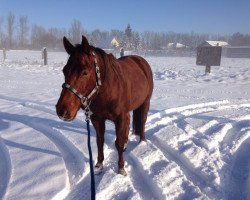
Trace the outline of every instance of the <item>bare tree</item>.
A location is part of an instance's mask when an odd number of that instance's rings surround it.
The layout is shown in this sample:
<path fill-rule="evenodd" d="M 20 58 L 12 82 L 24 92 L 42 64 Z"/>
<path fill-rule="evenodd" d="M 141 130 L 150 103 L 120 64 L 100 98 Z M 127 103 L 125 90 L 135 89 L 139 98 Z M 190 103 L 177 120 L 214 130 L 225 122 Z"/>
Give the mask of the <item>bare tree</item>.
<path fill-rule="evenodd" d="M 81 41 L 82 30 L 82 26 L 80 21 L 78 20 L 74 20 L 71 25 L 71 27 L 69 31 L 70 37 L 73 43 L 79 43 L 79 41 Z"/>
<path fill-rule="evenodd" d="M 8 42 L 9 48 L 12 48 L 13 47 L 13 43 L 14 29 L 15 18 L 14 14 L 10 13 L 9 14 L 7 18 L 7 26 Z"/>
<path fill-rule="evenodd" d="M 33 48 L 37 49 L 41 49 L 41 48 L 46 46 L 47 45 L 46 40 L 46 30 L 41 26 L 34 25 L 32 26 L 31 37 L 31 43 Z"/>
<path fill-rule="evenodd" d="M 3 17 L 0 16 L 0 48 L 2 48 L 3 44 L 3 34 L 2 25 L 4 21 Z"/>
<path fill-rule="evenodd" d="M 28 20 L 27 16 L 21 16 L 19 19 L 19 44 L 21 48 L 25 46 L 26 44 L 27 46 L 28 40 L 28 32 L 29 34 Z"/>

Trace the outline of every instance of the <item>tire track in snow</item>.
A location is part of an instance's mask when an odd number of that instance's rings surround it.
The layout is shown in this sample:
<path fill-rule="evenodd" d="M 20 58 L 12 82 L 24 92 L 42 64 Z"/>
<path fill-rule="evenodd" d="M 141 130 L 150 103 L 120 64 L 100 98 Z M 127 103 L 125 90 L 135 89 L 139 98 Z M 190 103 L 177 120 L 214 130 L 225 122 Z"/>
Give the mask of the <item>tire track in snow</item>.
<path fill-rule="evenodd" d="M 175 160 L 168 159 L 170 158 L 165 154 L 156 146 L 154 140 L 154 144 L 149 140 L 146 142 L 142 142 L 139 147 L 134 149 L 131 153 L 133 157 L 134 161 L 141 169 L 144 175 L 144 179 L 151 188 L 154 193 L 153 199 L 166 199 L 170 198 L 172 199 L 177 198 L 186 199 L 203 198 L 201 199 L 207 198 L 205 194 L 202 193 L 198 187 L 188 180 L 181 170 L 181 166 L 177 165 L 180 164 L 173 161 Z M 174 187 L 179 184 L 179 187 Z"/>
<path fill-rule="evenodd" d="M 219 110 L 245 108 L 249 108 L 250 104 L 246 103 L 236 104 L 231 104 L 227 101 L 220 102 L 214 102 L 202 104 L 197 104 L 176 108 L 170 109 L 154 114 L 148 118 L 147 132 L 149 132 L 149 137 L 150 141 L 154 141 L 154 144 L 164 153 L 166 157 L 169 157 L 175 161 L 182 169 L 185 174 L 194 184 L 199 186 L 199 188 L 207 194 L 207 186 L 211 188 L 215 194 L 215 197 L 221 197 L 221 193 L 214 184 L 209 181 L 203 173 L 199 173 L 192 165 L 192 163 L 187 162 L 186 158 L 182 158 L 182 156 L 178 156 L 178 152 L 177 152 L 171 147 L 164 143 L 162 139 L 157 137 L 157 132 L 161 130 L 165 127 L 169 125 L 170 123 L 174 123 L 188 135 L 184 135 L 187 139 L 187 140 L 191 139 L 200 138 L 200 135 L 204 134 L 209 131 L 210 134 L 212 134 L 212 138 L 209 138 L 208 142 L 211 143 L 215 142 L 217 146 L 221 143 L 223 143 L 225 138 L 230 131 L 234 128 L 235 124 L 229 123 L 225 123 L 225 121 L 229 122 L 230 120 L 224 120 L 224 125 L 221 124 L 221 121 L 217 122 L 216 120 L 209 122 L 203 126 L 198 128 L 197 130 L 192 127 L 189 123 L 185 122 L 185 118 L 189 117 L 193 115 L 216 111 Z M 212 127 L 216 127 L 220 126 L 221 128 L 215 132 Z M 205 145 L 202 143 L 198 145 L 203 147 L 207 147 L 211 145 Z M 245 135 L 244 139 L 248 137 Z M 180 127 L 180 121 L 182 124 Z M 210 148 L 205 148 L 208 150 Z M 234 139 L 237 140 L 237 137 Z M 208 193 L 211 194 L 211 191 Z"/>
<path fill-rule="evenodd" d="M 250 159 L 249 155 L 250 149 L 250 138 L 244 141 L 244 142 L 237 151 L 233 157 L 233 163 L 227 178 L 226 183 L 225 193 L 226 199 L 250 199 L 250 189 L 249 191 L 250 185 Z"/>
<path fill-rule="evenodd" d="M 11 161 L 10 156 L 8 150 L 3 141 L 1 137 L 0 138 L 0 173 L 0 199 L 4 199 L 3 198 L 5 194 L 10 180 L 11 174 Z"/>
<path fill-rule="evenodd" d="M 153 140 L 157 148 L 159 148 L 164 155 L 166 157 L 173 161 L 180 167 L 184 174 L 194 185 L 198 186 L 200 190 L 210 198 L 217 198 L 221 195 L 220 194 L 218 190 L 214 185 L 206 176 L 206 174 L 200 173 L 187 158 L 183 158 L 179 153 L 173 149 L 156 136 L 154 136 L 149 140 Z M 209 194 L 207 194 L 208 192 L 209 190 Z"/>
<path fill-rule="evenodd" d="M 82 177 L 86 169 L 84 168 L 86 168 L 85 164 L 87 159 L 83 153 L 77 148 L 69 140 L 65 138 L 57 128 L 54 128 L 51 124 L 55 123 L 52 120 L 41 118 L 34 116 L 27 116 L 15 114 L 4 113 L 4 118 L 11 121 L 17 121 L 41 133 L 49 139 L 57 147 L 61 154 L 65 164 L 67 176 L 66 185 L 64 189 L 62 190 L 67 191 L 65 194 L 70 191 L 71 187 L 73 187 Z"/>
<path fill-rule="evenodd" d="M 173 108 L 168 109 L 154 114 L 148 117 L 146 125 L 146 130 L 151 130 L 149 131 L 153 133 L 156 132 L 165 127 L 170 123 L 184 119 L 193 115 L 202 113 L 216 111 L 220 106 L 229 104 L 230 102 L 226 100 L 222 101 L 205 103 L 190 105 L 181 107 Z"/>
<path fill-rule="evenodd" d="M 211 198 L 221 198 L 222 194 L 218 191 L 217 187 L 213 185 L 208 178 L 204 174 L 200 173 L 194 168 L 193 168 L 192 164 L 187 162 L 184 158 L 180 157 L 176 152 L 172 152 L 173 149 L 170 148 L 166 150 L 164 144 L 160 144 L 161 141 L 157 137 L 158 142 L 155 144 L 155 140 L 152 140 L 152 138 L 148 138 L 156 145 L 156 150 L 157 148 L 167 157 L 171 157 L 170 160 L 174 160 L 177 165 L 180 169 L 184 168 L 184 174 L 191 182 L 189 186 L 189 191 L 193 191 L 193 196 L 188 197 L 194 197 L 200 195 L 204 196 L 200 198 L 208 199 L 207 194 Z M 144 186 L 146 182 L 147 191 L 150 191 L 151 195 L 149 198 L 147 195 L 146 199 L 160 199 L 164 198 L 164 194 L 162 197 L 162 188 L 157 186 L 157 179 L 153 180 L 154 176 L 148 171 L 143 168 L 143 162 L 138 159 L 137 155 L 133 155 L 134 151 L 140 148 L 135 145 L 131 148 L 131 142 L 129 148 L 130 153 L 126 155 L 126 159 L 128 163 L 132 168 L 129 172 L 131 176 L 136 176 L 131 180 L 139 192 L 140 188 L 138 185 L 138 180 L 143 180 Z M 208 108 L 202 108 L 202 106 L 199 106 L 199 110 L 188 110 L 183 110 L 185 115 L 179 114 L 175 112 L 175 116 L 169 121 L 174 120 L 178 121 L 181 117 L 183 119 L 189 116 L 188 113 L 191 115 L 199 113 L 209 112 L 216 111 L 216 103 L 207 103 L 211 105 L 206 105 Z M 190 125 L 187 129 L 193 131 L 192 136 L 197 133 Z M 194 186 L 198 186 L 202 193 L 197 192 Z M 227 133 L 227 126 L 226 126 L 224 133 Z M 213 108 L 209 108 L 212 104 Z M 168 155 L 172 153 L 172 157 Z M 222 103 L 228 103 L 227 101 Z M 143 174 L 139 176 L 138 174 Z M 145 197 L 142 198 L 145 199 Z"/>
<path fill-rule="evenodd" d="M 143 165 L 137 158 L 133 153 L 133 150 L 138 147 L 139 144 L 138 141 L 133 140 L 133 138 L 131 142 L 131 137 L 130 135 L 129 144 L 129 149 L 127 149 L 125 153 L 126 155 L 125 159 L 130 166 L 130 178 L 134 186 L 140 194 L 143 200 L 159 199 L 163 198 L 162 194 L 161 189 L 156 186 L 152 181 L 145 170 L 144 171 Z"/>
<path fill-rule="evenodd" d="M 250 115 L 245 116 L 241 117 L 238 119 L 234 119 L 233 126 L 233 127 L 229 132 L 223 141 L 222 148 L 221 146 L 221 151 L 229 151 L 230 154 L 234 154 L 245 140 L 247 140 L 250 136 Z"/>
<path fill-rule="evenodd" d="M 14 97 L 6 96 L 0 94 L 0 99 L 7 101 L 14 102 L 20 104 L 24 104 L 22 103 L 28 102 L 39 105 L 50 106 L 52 106 L 52 104 L 44 102 L 34 101 L 30 101 L 30 98 L 29 100 L 27 99 L 23 99 Z"/>
<path fill-rule="evenodd" d="M 45 135 L 51 141 L 56 145 L 62 155 L 68 175 L 65 188 L 63 189 L 54 196 L 53 199 L 63 199 L 67 196 L 70 200 L 73 196 L 73 199 L 77 198 L 76 195 L 79 196 L 79 193 L 75 194 L 75 190 L 76 191 L 83 188 L 87 186 L 85 185 L 90 185 L 90 179 L 88 176 L 89 168 L 87 165 L 87 170 L 85 165 L 88 161 L 87 156 L 83 155 L 73 156 L 71 152 L 74 148 L 75 153 L 73 151 L 73 154 L 77 154 L 81 154 L 79 150 L 72 144 L 64 146 L 64 144 L 68 139 L 64 138 L 63 141 L 61 139 L 64 137 L 61 132 L 60 126 L 53 127 L 52 129 L 48 128 L 49 124 L 45 122 L 46 126 L 40 125 L 47 120 L 34 120 L 30 121 L 28 126 L 32 126 L 39 131 Z M 52 115 L 57 117 L 56 112 L 50 109 L 51 105 L 49 104 L 41 104 L 34 101 L 27 101 L 22 99 L 14 98 L 9 98 L 4 96 L 0 96 L 3 99 L 7 101 L 13 102 L 24 107 L 24 108 L 36 110 L 48 114 Z M 81 126 L 79 125 L 79 128 L 82 127 L 82 121 L 75 119 L 74 124 L 81 124 Z M 83 194 L 84 199 L 88 197 L 88 194 Z M 77 159 L 82 161 L 73 162 L 70 160 L 75 160 Z M 71 146 L 71 147 L 67 149 L 67 146 Z M 34 121 L 40 121 L 38 123 Z M 69 140 L 68 143 L 72 143 Z M 78 127 L 73 126 L 77 129 Z M 79 169 L 75 168 L 79 167 Z M 74 173 L 78 172 L 78 174 Z"/>

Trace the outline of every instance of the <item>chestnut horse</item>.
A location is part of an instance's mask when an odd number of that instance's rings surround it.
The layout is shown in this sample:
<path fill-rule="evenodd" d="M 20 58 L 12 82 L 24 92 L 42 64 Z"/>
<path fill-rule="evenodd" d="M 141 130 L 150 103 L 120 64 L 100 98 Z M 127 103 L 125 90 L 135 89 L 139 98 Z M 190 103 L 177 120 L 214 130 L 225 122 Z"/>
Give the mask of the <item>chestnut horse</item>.
<path fill-rule="evenodd" d="M 102 168 L 104 157 L 103 148 L 104 144 L 105 122 L 107 120 L 113 121 L 115 125 L 116 135 L 115 145 L 118 152 L 118 174 L 127 175 L 124 168 L 123 151 L 128 141 L 130 118 L 130 111 L 133 111 L 133 133 L 140 136 L 140 140 L 145 140 L 145 125 L 149 108 L 151 95 L 153 90 L 153 81 L 152 72 L 150 67 L 146 60 L 139 56 L 125 56 L 117 59 L 111 54 L 107 54 L 101 49 L 89 45 L 88 40 L 82 35 L 82 43 L 73 46 L 65 36 L 63 42 L 66 52 L 70 55 L 67 63 L 63 69 L 63 73 L 65 77 L 65 82 L 59 99 L 56 106 L 57 115 L 63 120 L 70 121 L 74 119 L 77 113 L 80 108 L 85 109 L 88 107 L 92 113 L 90 119 L 96 131 L 96 139 L 98 151 L 97 164 L 94 166 L 98 169 Z"/>

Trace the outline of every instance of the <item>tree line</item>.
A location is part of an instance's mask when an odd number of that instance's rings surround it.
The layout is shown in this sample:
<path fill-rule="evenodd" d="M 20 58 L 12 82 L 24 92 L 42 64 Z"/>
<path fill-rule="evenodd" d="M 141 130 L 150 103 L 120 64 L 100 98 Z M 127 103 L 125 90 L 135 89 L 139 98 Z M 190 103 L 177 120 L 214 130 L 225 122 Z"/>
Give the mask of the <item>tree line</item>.
<path fill-rule="evenodd" d="M 141 33 L 133 30 L 129 24 L 122 30 L 118 30 L 116 29 L 108 31 L 104 31 L 97 29 L 93 31 L 86 31 L 79 20 L 73 20 L 70 27 L 67 29 L 52 27 L 47 29 L 38 25 L 30 25 L 28 17 L 24 16 L 16 17 L 13 13 L 9 13 L 7 17 L 0 16 L 0 48 L 13 49 L 41 49 L 43 46 L 51 49 L 59 50 L 63 49 L 62 42 L 63 36 L 67 36 L 73 43 L 79 43 L 83 34 L 87 36 L 91 44 L 103 48 L 120 48 L 122 47 L 128 50 L 157 50 L 166 48 L 168 43 L 181 43 L 191 48 L 195 48 L 205 40 L 219 40 L 226 41 L 233 46 L 250 46 L 250 35 L 237 32 L 230 35 L 221 35 L 194 33 L 159 32 L 147 31 Z M 119 47 L 111 46 L 110 40 L 115 37 L 120 43 Z"/>

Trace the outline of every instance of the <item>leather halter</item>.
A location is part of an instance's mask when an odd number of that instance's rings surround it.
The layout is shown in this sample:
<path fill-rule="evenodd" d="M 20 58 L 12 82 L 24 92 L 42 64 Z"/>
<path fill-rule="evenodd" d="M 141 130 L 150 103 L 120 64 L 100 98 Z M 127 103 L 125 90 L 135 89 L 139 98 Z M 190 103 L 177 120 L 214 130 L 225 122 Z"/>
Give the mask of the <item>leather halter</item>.
<path fill-rule="evenodd" d="M 98 92 L 100 86 L 102 85 L 101 80 L 100 73 L 100 69 L 97 63 L 96 55 L 93 51 L 92 54 L 94 57 L 94 63 L 96 71 L 96 84 L 94 88 L 89 94 L 90 95 L 84 96 L 73 87 L 69 84 L 65 83 L 63 83 L 62 88 L 66 88 L 67 89 L 76 95 L 80 100 L 84 110 L 86 108 L 90 106 L 91 101 L 89 101 L 92 96 L 96 93 Z"/>

